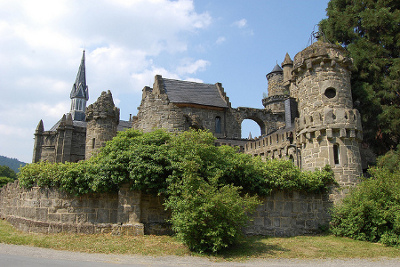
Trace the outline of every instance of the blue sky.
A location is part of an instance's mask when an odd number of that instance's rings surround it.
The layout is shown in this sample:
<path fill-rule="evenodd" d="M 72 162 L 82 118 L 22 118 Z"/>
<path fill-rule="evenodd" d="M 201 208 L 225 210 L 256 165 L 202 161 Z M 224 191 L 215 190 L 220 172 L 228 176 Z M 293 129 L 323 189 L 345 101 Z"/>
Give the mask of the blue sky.
<path fill-rule="evenodd" d="M 130 114 L 136 115 L 141 98 L 141 91 L 144 86 L 152 86 L 156 74 L 169 78 L 211 83 L 221 82 L 233 106 L 263 108 L 261 101 L 263 93 L 267 93 L 267 82 L 265 75 L 272 70 L 276 63 L 280 64 L 287 52 L 292 57 L 310 44 L 311 34 L 320 20 L 326 17 L 327 0 L 283 0 L 279 1 L 261 0 L 183 0 L 179 1 L 157 0 L 57 0 L 18 0 L 14 1 L 0 0 L 0 155 L 16 158 L 25 162 L 31 162 L 33 147 L 33 134 L 39 120 L 43 119 L 46 131 L 71 109 L 69 95 L 79 66 L 82 50 L 86 49 L 86 67 L 90 98 L 88 104 L 95 102 L 102 91 L 111 90 L 116 104 L 121 110 L 121 119 L 128 120 Z M 254 122 L 244 121 L 242 135 L 246 138 L 251 130 L 253 137 L 260 133 Z"/>

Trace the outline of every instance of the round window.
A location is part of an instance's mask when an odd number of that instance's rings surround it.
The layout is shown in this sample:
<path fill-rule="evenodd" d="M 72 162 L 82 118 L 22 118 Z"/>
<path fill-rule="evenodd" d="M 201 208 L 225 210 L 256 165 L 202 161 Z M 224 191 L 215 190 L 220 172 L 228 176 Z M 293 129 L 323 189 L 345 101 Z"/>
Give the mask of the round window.
<path fill-rule="evenodd" d="M 335 97 L 336 95 L 336 89 L 331 87 L 330 87 L 326 89 L 324 94 L 325 94 L 326 97 L 330 99 Z"/>

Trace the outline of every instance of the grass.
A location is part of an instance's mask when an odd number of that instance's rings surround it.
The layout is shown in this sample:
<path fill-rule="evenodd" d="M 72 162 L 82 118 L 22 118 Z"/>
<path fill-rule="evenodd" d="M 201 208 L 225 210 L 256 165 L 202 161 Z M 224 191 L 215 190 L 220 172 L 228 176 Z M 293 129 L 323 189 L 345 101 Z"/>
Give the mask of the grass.
<path fill-rule="evenodd" d="M 337 237 L 330 235 L 324 235 L 322 236 L 303 236 L 286 238 L 258 237 L 246 237 L 236 246 L 228 250 L 222 251 L 220 254 L 209 257 L 215 260 L 238 261 L 242 261 L 250 259 L 275 259 L 280 258 L 295 259 L 317 259 L 328 258 L 332 259 L 355 258 L 371 259 L 390 258 L 396 258 L 400 257 L 400 248 L 388 247 L 378 244 Z M 114 254 L 135 254 L 155 256 L 187 256 L 191 255 L 204 256 L 191 253 L 186 246 L 179 242 L 174 237 L 166 236 L 115 236 L 108 234 L 85 235 L 79 234 L 41 234 L 25 233 L 18 231 L 7 222 L 0 219 L 0 242 L 9 244 L 24 245 L 80 252 Z"/>

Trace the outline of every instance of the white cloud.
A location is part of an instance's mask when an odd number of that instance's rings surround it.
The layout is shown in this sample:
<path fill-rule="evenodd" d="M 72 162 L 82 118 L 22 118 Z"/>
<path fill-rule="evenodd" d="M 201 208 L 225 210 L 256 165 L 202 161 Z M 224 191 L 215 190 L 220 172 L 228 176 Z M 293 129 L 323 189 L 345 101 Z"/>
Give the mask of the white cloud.
<path fill-rule="evenodd" d="M 239 28 L 240 29 L 241 29 L 247 26 L 247 21 L 246 19 L 243 19 L 236 21 L 232 24 L 235 26 Z"/>
<path fill-rule="evenodd" d="M 200 59 L 195 61 L 192 59 L 187 58 L 187 59 L 182 60 L 181 67 L 180 65 L 177 69 L 177 72 L 182 75 L 187 74 L 195 74 L 196 72 L 205 70 L 208 65 L 210 65 L 210 62 L 205 60 Z"/>
<path fill-rule="evenodd" d="M 221 36 L 217 38 L 216 43 L 217 44 L 219 45 L 225 42 L 226 40 L 227 39 L 223 36 Z"/>

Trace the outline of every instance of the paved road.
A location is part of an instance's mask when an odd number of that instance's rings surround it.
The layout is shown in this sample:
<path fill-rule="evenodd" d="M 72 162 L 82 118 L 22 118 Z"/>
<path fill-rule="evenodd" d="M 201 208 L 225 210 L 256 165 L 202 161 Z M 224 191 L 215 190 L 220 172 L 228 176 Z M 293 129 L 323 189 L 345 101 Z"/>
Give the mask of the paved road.
<path fill-rule="evenodd" d="M 343 260 L 289 260 L 285 259 L 279 260 L 262 260 L 242 262 L 213 262 L 205 258 L 197 257 L 177 257 L 173 256 L 161 257 L 135 256 L 119 255 L 92 254 L 63 251 L 25 246 L 8 245 L 0 243 L 0 266 L 5 267 L 11 266 L 16 267 L 20 267 L 24 266 L 35 267 L 51 266 L 58 267 L 119 267 L 127 266 L 134 267 L 154 266 L 159 267 L 184 266 L 231 266 L 235 267 L 244 266 L 250 266 L 259 267 L 264 266 L 313 267 L 319 266 L 328 267 L 355 266 L 376 267 L 380 266 L 389 267 L 400 267 L 400 259 L 372 260 L 373 261 L 355 259 Z"/>

